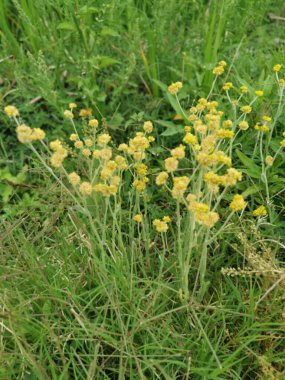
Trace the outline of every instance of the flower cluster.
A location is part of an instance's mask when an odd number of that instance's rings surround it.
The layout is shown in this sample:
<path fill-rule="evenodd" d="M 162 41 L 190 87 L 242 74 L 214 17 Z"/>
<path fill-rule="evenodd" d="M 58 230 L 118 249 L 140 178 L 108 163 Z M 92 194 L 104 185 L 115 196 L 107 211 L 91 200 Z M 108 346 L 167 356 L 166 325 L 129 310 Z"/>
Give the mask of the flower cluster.
<path fill-rule="evenodd" d="M 169 226 L 168 228 L 168 223 L 172 222 L 169 216 L 165 216 L 161 219 L 156 219 L 153 221 L 153 225 L 155 226 L 157 232 L 163 233 L 168 231 Z"/>

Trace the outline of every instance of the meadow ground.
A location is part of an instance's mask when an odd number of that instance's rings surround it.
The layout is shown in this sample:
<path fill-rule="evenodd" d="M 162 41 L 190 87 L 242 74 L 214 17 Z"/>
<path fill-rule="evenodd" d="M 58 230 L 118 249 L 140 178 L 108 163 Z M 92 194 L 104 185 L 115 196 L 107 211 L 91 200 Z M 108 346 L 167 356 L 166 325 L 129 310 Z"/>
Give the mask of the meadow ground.
<path fill-rule="evenodd" d="M 0 379 L 204 379 L 285 379 L 284 239 L 285 233 L 284 191 L 285 175 L 284 76 L 285 8 L 283 0 L 156 0 L 73 0 L 1 0 L 0 5 L 0 96 L 1 100 L 0 169 L 1 236 L 0 243 Z"/>

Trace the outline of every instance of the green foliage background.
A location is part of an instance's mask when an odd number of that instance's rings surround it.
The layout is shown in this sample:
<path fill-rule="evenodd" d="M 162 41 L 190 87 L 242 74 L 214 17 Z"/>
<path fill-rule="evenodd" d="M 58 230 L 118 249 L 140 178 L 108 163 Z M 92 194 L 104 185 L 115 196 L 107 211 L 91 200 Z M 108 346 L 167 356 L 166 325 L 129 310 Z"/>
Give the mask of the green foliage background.
<path fill-rule="evenodd" d="M 76 216 L 64 213 L 65 204 L 58 189 L 35 165 L 28 174 L 27 168 L 30 164 L 30 152 L 17 142 L 13 126 L 2 112 L 0 118 L 0 180 L 1 210 L 0 269 L 1 282 L 0 329 L 0 378 L 7 379 L 245 379 L 285 378 L 283 295 L 278 286 L 267 300 L 257 308 L 256 304 L 271 284 L 251 278 L 221 278 L 219 270 L 223 265 L 238 266 L 242 262 L 233 236 L 222 242 L 212 256 L 209 272 L 213 281 L 212 291 L 204 305 L 192 304 L 189 309 L 180 308 L 177 296 L 169 286 L 167 279 L 156 278 L 156 268 L 149 268 L 147 278 L 135 277 L 125 268 L 110 267 L 108 273 L 95 256 L 91 259 L 84 227 L 77 219 L 82 235 L 74 237 L 71 220 Z M 50 138 L 65 137 L 71 133 L 61 114 L 71 100 L 83 107 L 91 106 L 99 119 L 105 118 L 115 139 L 119 141 L 123 133 L 129 133 L 144 119 L 158 120 L 157 125 L 166 142 L 172 141 L 171 122 L 174 112 L 163 92 L 164 85 L 177 80 L 183 80 L 186 100 L 191 102 L 208 93 L 212 80 L 212 69 L 218 60 L 225 59 L 230 67 L 230 80 L 238 85 L 255 83 L 256 88 L 265 83 L 266 101 L 264 106 L 266 110 L 274 106 L 270 75 L 273 64 L 284 63 L 285 23 L 285 6 L 283 0 L 108 0 L 1 0 L 0 5 L 0 109 L 10 103 L 18 107 L 24 119 L 33 126 L 44 128 Z M 265 238 L 277 240 L 284 235 L 283 155 L 269 179 L 274 203 L 277 210 L 274 227 L 268 225 L 263 232 Z M 243 152 L 236 152 L 239 162 L 256 182 L 262 201 L 263 190 L 255 164 L 250 158 L 254 141 L 243 141 Z M 271 252 L 281 260 L 284 253 L 278 244 Z M 282 118 L 276 129 L 285 130 Z M 254 191 L 251 180 L 247 189 Z"/>

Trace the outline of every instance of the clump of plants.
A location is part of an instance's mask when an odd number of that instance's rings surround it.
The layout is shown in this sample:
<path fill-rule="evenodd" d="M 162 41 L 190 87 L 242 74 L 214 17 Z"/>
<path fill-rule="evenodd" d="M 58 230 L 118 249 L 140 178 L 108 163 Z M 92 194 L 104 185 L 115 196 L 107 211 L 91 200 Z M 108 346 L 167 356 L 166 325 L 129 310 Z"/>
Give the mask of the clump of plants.
<path fill-rule="evenodd" d="M 252 97 L 247 86 L 243 85 L 236 89 L 231 82 L 223 83 L 221 96 L 213 96 L 215 87 L 226 66 L 226 62 L 222 61 L 213 69 L 214 79 L 210 92 L 206 98 L 201 98 L 187 108 L 182 107 L 178 94 L 183 86 L 181 82 L 172 83 L 167 89 L 180 111 L 179 117 L 183 123 L 184 132 L 179 145 L 166 147 L 155 159 L 151 151 L 152 147 L 160 145 L 160 138 L 152 121 L 146 120 L 131 138 L 120 144 L 114 142 L 105 122 L 94 118 L 92 109 L 77 109 L 77 103 L 70 103 L 68 109 L 64 111 L 65 118 L 69 120 L 72 131 L 67 141 L 57 139 L 49 142 L 43 129 L 30 127 L 24 123 L 17 108 L 10 105 L 5 107 L 6 114 L 15 121 L 18 140 L 29 147 L 42 165 L 58 183 L 65 195 L 69 197 L 75 211 L 82 217 L 94 239 L 94 253 L 101 255 L 102 262 L 107 266 L 109 260 L 120 263 L 125 260 L 132 269 L 138 255 L 140 263 L 154 261 L 159 263 L 158 276 L 168 275 L 176 288 L 178 297 L 185 304 L 192 297 L 202 300 L 209 284 L 207 277 L 207 259 L 213 245 L 233 222 L 237 225 L 245 218 L 255 218 L 259 221 L 268 217 L 271 221 L 271 208 L 267 177 L 278 155 L 285 146 L 285 132 L 280 136 L 279 147 L 273 150 L 271 142 L 275 127 L 282 110 L 285 79 L 278 78 L 282 65 L 276 64 L 273 69 L 276 76 L 276 85 L 279 102 L 274 114 L 261 114 L 253 124 L 250 117 L 254 109 L 259 106 L 259 99 L 263 97 L 263 90 L 256 89 Z M 254 155 L 258 156 L 266 191 L 266 198 L 264 204 L 253 201 L 255 208 L 249 207 L 247 199 L 237 186 L 245 180 L 246 174 L 236 167 L 234 151 L 240 136 L 246 134 L 251 139 L 255 139 Z M 155 258 L 152 248 L 157 247 Z"/>

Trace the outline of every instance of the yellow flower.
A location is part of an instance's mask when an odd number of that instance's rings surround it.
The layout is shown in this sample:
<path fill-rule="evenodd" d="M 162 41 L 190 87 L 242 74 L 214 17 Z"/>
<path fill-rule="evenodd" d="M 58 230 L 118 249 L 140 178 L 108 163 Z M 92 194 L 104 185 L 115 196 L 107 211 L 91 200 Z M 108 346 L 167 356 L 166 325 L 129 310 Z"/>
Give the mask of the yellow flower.
<path fill-rule="evenodd" d="M 216 144 L 216 136 L 214 135 L 208 135 L 208 136 L 204 138 L 201 144 L 202 151 L 206 153 L 211 153 L 215 150 Z"/>
<path fill-rule="evenodd" d="M 79 188 L 80 193 L 84 195 L 91 195 L 93 189 L 91 183 L 89 182 L 82 182 Z"/>
<path fill-rule="evenodd" d="M 93 155 L 94 158 L 99 159 L 101 156 L 101 150 L 94 150 L 92 155 Z"/>
<path fill-rule="evenodd" d="M 248 92 L 248 87 L 243 85 L 243 86 L 240 87 L 241 92 L 244 94 Z"/>
<path fill-rule="evenodd" d="M 164 216 L 162 220 L 167 223 L 170 223 L 171 222 L 171 218 L 168 216 Z"/>
<path fill-rule="evenodd" d="M 283 137 L 285 137 L 285 130 L 282 134 Z"/>
<path fill-rule="evenodd" d="M 143 128 L 146 133 L 151 133 L 153 130 L 153 125 L 151 121 L 148 121 L 144 122 Z"/>
<path fill-rule="evenodd" d="M 268 155 L 267 157 L 266 155 L 265 161 L 266 165 L 271 166 L 273 165 L 274 159 L 272 156 Z"/>
<path fill-rule="evenodd" d="M 16 107 L 12 105 L 9 105 L 4 108 L 4 111 L 8 117 L 17 117 L 19 116 L 19 112 L 17 108 Z"/>
<path fill-rule="evenodd" d="M 134 169 L 135 168 L 138 175 L 139 176 L 143 177 L 143 176 L 147 175 L 148 171 L 148 169 L 147 165 L 146 165 L 142 163 L 137 163 L 134 165 Z"/>
<path fill-rule="evenodd" d="M 241 107 L 241 111 L 246 114 L 248 114 L 252 111 L 252 107 L 248 105 Z"/>
<path fill-rule="evenodd" d="M 77 106 L 77 104 L 72 102 L 70 103 L 69 104 L 69 108 L 71 109 L 75 109 Z"/>
<path fill-rule="evenodd" d="M 148 182 L 148 178 L 146 177 L 142 179 L 135 179 L 133 182 L 133 186 L 137 189 L 135 190 L 142 191 L 146 188 L 146 183 Z"/>
<path fill-rule="evenodd" d="M 263 205 L 261 206 L 260 206 L 254 210 L 252 214 L 254 217 L 265 216 L 267 215 L 267 211 L 265 207 Z"/>
<path fill-rule="evenodd" d="M 264 132 L 267 132 L 271 129 L 266 125 L 257 123 L 254 127 L 256 130 Z"/>
<path fill-rule="evenodd" d="M 245 121 L 242 121 L 238 124 L 240 129 L 242 130 L 246 130 L 250 127 L 249 126 L 248 122 L 244 120 Z"/>
<path fill-rule="evenodd" d="M 262 120 L 266 122 L 271 122 L 272 120 L 272 118 L 267 116 L 263 116 Z"/>
<path fill-rule="evenodd" d="M 91 152 L 89 148 L 86 148 L 82 150 L 82 154 L 86 157 L 89 157 L 91 154 Z"/>
<path fill-rule="evenodd" d="M 79 138 L 77 134 L 73 133 L 74 134 L 71 134 L 69 138 L 71 142 L 72 140 L 73 142 L 78 140 Z"/>
<path fill-rule="evenodd" d="M 281 142 L 280 140 L 280 145 L 283 147 L 285 147 L 285 140 L 284 138 Z"/>
<path fill-rule="evenodd" d="M 278 82 L 281 87 L 285 87 L 285 78 L 284 80 L 283 78 L 278 81 Z"/>
<path fill-rule="evenodd" d="M 195 145 L 197 144 L 197 140 L 196 136 L 189 132 L 187 132 L 184 137 L 183 140 L 183 142 L 189 145 Z"/>
<path fill-rule="evenodd" d="M 88 125 L 93 128 L 97 128 L 99 123 L 98 124 L 98 120 L 96 119 L 91 119 L 90 121 L 89 119 Z"/>
<path fill-rule="evenodd" d="M 156 231 L 162 233 L 167 232 L 168 228 L 168 226 L 167 222 L 164 221 L 159 219 L 155 219 L 153 222 L 153 224 L 156 228 Z"/>
<path fill-rule="evenodd" d="M 128 149 L 128 145 L 124 143 L 123 143 L 119 145 L 118 148 L 119 151 L 125 151 L 125 153 Z"/>
<path fill-rule="evenodd" d="M 173 95 L 177 94 L 177 93 L 183 86 L 182 82 L 175 82 L 168 86 L 168 91 Z"/>
<path fill-rule="evenodd" d="M 68 119 L 70 120 L 74 118 L 74 117 L 73 113 L 69 110 L 65 110 L 64 112 L 64 116 Z"/>
<path fill-rule="evenodd" d="M 75 172 L 73 172 L 68 175 L 69 182 L 73 185 L 78 185 L 80 182 L 80 176 Z"/>
<path fill-rule="evenodd" d="M 191 126 L 185 126 L 184 128 L 184 132 L 187 133 L 191 132 Z"/>
<path fill-rule="evenodd" d="M 91 116 L 93 112 L 91 108 L 87 108 L 89 109 L 81 109 L 79 113 L 79 116 L 82 117 L 86 117 Z"/>
<path fill-rule="evenodd" d="M 189 111 L 191 114 L 196 114 L 198 111 L 196 107 L 191 107 Z"/>
<path fill-rule="evenodd" d="M 96 192 L 100 192 L 104 197 L 108 197 L 116 194 L 118 189 L 117 186 L 116 186 L 112 184 L 110 185 L 99 183 L 94 186 L 94 191 Z"/>
<path fill-rule="evenodd" d="M 224 129 L 220 128 L 222 129 L 219 129 L 216 133 L 217 138 L 221 139 L 228 138 L 230 139 L 234 137 L 234 132 L 232 130 Z"/>
<path fill-rule="evenodd" d="M 242 210 L 246 207 L 246 203 L 242 195 L 238 194 L 234 195 L 233 199 L 229 206 L 229 208 L 233 211 L 238 211 Z"/>
<path fill-rule="evenodd" d="M 75 142 L 74 145 L 75 148 L 80 149 L 83 147 L 83 142 L 79 140 Z"/>
<path fill-rule="evenodd" d="M 60 140 L 56 139 L 57 140 L 51 141 L 49 145 L 51 150 L 54 151 L 55 151 L 59 150 L 63 148 L 62 144 Z"/>
<path fill-rule="evenodd" d="M 178 167 L 179 162 L 176 158 L 172 157 L 170 157 L 164 160 L 165 166 L 165 170 L 166 168 L 167 172 L 174 172 Z"/>
<path fill-rule="evenodd" d="M 264 94 L 264 92 L 260 90 L 256 90 L 258 91 L 255 91 L 255 95 L 258 97 L 262 97 Z"/>
<path fill-rule="evenodd" d="M 208 171 L 204 176 L 204 180 L 207 184 L 210 190 L 216 193 L 219 191 L 219 185 L 220 185 L 222 181 L 222 177 L 212 171 Z"/>
<path fill-rule="evenodd" d="M 224 187 L 237 185 L 236 184 L 237 182 L 242 180 L 242 173 L 237 170 L 233 168 L 229 168 L 228 170 L 227 168 L 227 174 L 221 176 L 221 183 Z"/>
<path fill-rule="evenodd" d="M 161 186 L 165 184 L 166 183 L 169 176 L 167 172 L 163 171 L 161 172 L 160 172 L 156 178 L 156 180 L 155 181 L 158 186 Z"/>
<path fill-rule="evenodd" d="M 231 89 L 233 86 L 232 82 L 226 82 L 224 86 L 223 85 L 223 90 L 227 91 Z"/>
<path fill-rule="evenodd" d="M 185 146 L 181 144 L 179 146 L 171 150 L 171 156 L 179 160 L 184 158 L 185 156 Z"/>
<path fill-rule="evenodd" d="M 112 155 L 112 149 L 110 148 L 103 148 L 100 152 L 100 156 L 102 159 L 107 160 L 111 159 Z M 94 156 L 94 152 L 95 152 L 94 150 L 93 154 Z"/>
<path fill-rule="evenodd" d="M 227 65 L 227 64 L 224 60 L 220 60 L 222 61 L 219 61 L 218 65 L 224 67 L 228 66 Z"/>
<path fill-rule="evenodd" d="M 45 132 L 40 128 L 35 128 L 31 130 L 33 131 L 32 132 L 31 137 L 32 141 L 40 141 L 44 139 L 45 137 Z"/>
<path fill-rule="evenodd" d="M 121 180 L 120 176 L 113 176 L 110 180 L 110 184 L 113 185 L 118 186 L 120 184 Z"/>
<path fill-rule="evenodd" d="M 273 67 L 273 71 L 275 72 L 279 72 L 281 70 L 282 66 L 281 64 L 275 64 Z"/>
<path fill-rule="evenodd" d="M 173 181 L 174 185 L 172 190 L 171 191 L 172 196 L 174 199 L 178 199 L 182 197 L 184 194 L 190 181 L 190 180 L 187 176 L 183 176 L 181 177 L 177 177 L 173 178 Z"/>
<path fill-rule="evenodd" d="M 84 141 L 86 146 L 89 148 L 92 146 L 93 142 L 91 139 L 85 139 L 85 141 Z"/>
<path fill-rule="evenodd" d="M 51 166 L 58 168 L 59 167 L 62 165 L 63 159 L 64 159 L 62 155 L 56 152 L 52 154 L 50 160 Z"/>
<path fill-rule="evenodd" d="M 98 136 L 98 144 L 99 146 L 103 146 L 107 144 L 108 144 L 111 139 L 111 136 L 108 134 L 105 133 Z"/>
<path fill-rule="evenodd" d="M 151 143 L 155 141 L 155 137 L 153 136 L 148 136 L 148 141 Z"/>
<path fill-rule="evenodd" d="M 25 144 L 32 142 L 32 129 L 26 125 L 25 124 L 21 124 L 16 128 L 17 136 L 18 140 L 22 143 Z"/>
<path fill-rule="evenodd" d="M 143 219 L 143 218 L 142 214 L 137 214 L 133 216 L 133 221 L 138 222 L 136 223 L 141 223 Z"/>
<path fill-rule="evenodd" d="M 223 124 L 223 128 L 227 128 L 230 129 L 232 127 L 233 123 L 231 120 L 224 120 L 222 126 Z"/>
<path fill-rule="evenodd" d="M 123 156 L 117 155 L 115 158 L 115 162 L 117 163 L 118 167 L 119 170 L 123 170 L 127 169 L 128 166 L 127 163 L 126 159 Z"/>
<path fill-rule="evenodd" d="M 212 70 L 214 71 L 212 71 L 214 75 L 218 76 L 223 74 L 224 70 L 224 67 L 220 65 L 218 66 L 217 66 Z"/>

